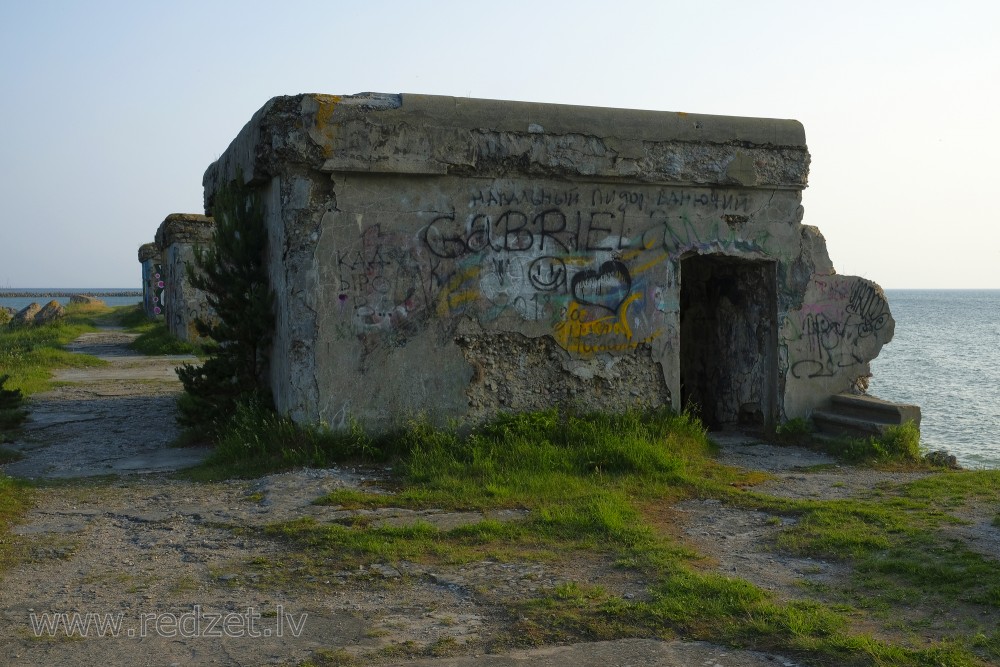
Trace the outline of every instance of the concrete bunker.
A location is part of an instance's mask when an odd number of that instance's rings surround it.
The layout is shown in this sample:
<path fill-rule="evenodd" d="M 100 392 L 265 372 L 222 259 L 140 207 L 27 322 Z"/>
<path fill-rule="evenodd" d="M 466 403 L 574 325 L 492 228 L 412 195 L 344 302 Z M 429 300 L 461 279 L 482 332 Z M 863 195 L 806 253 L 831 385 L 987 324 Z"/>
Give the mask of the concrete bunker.
<path fill-rule="evenodd" d="M 479 420 L 502 411 L 538 409 L 558 405 L 613 411 L 667 405 L 679 410 L 687 399 L 700 404 L 710 425 L 766 426 L 828 406 L 832 395 L 864 387 L 870 362 L 892 335 L 893 321 L 881 289 L 868 279 L 836 275 L 820 231 L 802 223 L 801 191 L 806 187 L 809 162 L 803 127 L 795 121 L 423 96 L 367 93 L 347 96 L 309 94 L 274 98 L 258 111 L 204 176 L 206 212 L 211 215 L 217 191 L 239 177 L 259 194 L 269 238 L 268 273 L 275 295 L 275 323 L 268 380 L 278 409 L 298 420 L 344 426 L 353 420 L 378 431 L 422 412 L 435 420 Z"/>
<path fill-rule="evenodd" d="M 138 251 L 138 259 L 141 266 L 143 297 L 142 304 L 143 310 L 149 319 L 158 319 L 163 317 L 164 311 L 163 305 L 165 286 L 165 281 L 162 264 L 162 249 L 154 242 L 141 245 Z"/>
<path fill-rule="evenodd" d="M 211 217 L 198 214 L 183 214 L 175 213 L 167 216 L 157 229 L 154 247 L 161 249 L 158 288 L 154 288 L 154 299 L 159 299 L 160 309 L 170 333 L 181 340 L 192 342 L 200 339 L 195 323 L 198 318 L 209 322 L 215 316 L 208 302 L 206 293 L 192 285 L 187 272 L 189 267 L 193 268 L 196 249 L 205 247 L 211 243 L 215 223 Z M 144 262 L 144 274 L 148 271 Z"/>

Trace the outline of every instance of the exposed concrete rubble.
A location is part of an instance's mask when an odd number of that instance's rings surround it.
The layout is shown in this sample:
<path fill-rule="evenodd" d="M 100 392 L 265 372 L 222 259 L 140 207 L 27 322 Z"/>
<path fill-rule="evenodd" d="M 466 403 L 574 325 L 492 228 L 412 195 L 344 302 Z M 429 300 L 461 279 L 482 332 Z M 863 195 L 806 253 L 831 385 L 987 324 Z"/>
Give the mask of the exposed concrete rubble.
<path fill-rule="evenodd" d="M 65 316 L 65 309 L 57 300 L 50 300 L 44 307 L 34 302 L 18 311 L 10 318 L 8 322 L 0 316 L 0 322 L 6 322 L 8 326 L 13 327 L 39 325 L 55 321 Z"/>
<path fill-rule="evenodd" d="M 195 325 L 197 318 L 209 322 L 215 316 L 208 304 L 206 294 L 192 285 L 187 274 L 187 266 L 194 267 L 195 250 L 211 244 L 214 220 L 207 216 L 195 214 L 172 214 L 167 216 L 156 232 L 155 246 L 162 249 L 159 271 L 153 271 L 153 311 L 155 315 L 163 314 L 169 330 L 177 338 L 187 341 L 196 341 L 200 338 Z M 147 250 L 145 256 L 153 257 L 151 250 Z M 158 298 L 161 310 L 155 311 Z M 144 254 L 140 247 L 140 262 Z M 155 279 L 158 272 L 161 279 Z M 144 262 L 144 275 L 147 268 Z M 158 295 L 156 289 L 162 290 Z"/>
<path fill-rule="evenodd" d="M 104 301 L 93 296 L 77 294 L 70 297 L 70 303 L 73 304 L 96 306 L 107 306 Z"/>
<path fill-rule="evenodd" d="M 274 98 L 260 109 L 204 177 L 207 213 L 218 189 L 240 175 L 261 192 L 270 239 L 269 271 L 276 298 L 277 327 L 273 343 L 270 383 L 279 409 L 301 420 L 386 428 L 417 412 L 437 419 L 481 419 L 497 412 L 555 405 L 614 410 L 643 405 L 698 406 L 708 424 L 755 426 L 808 415 L 834 395 L 866 385 L 870 362 L 892 336 L 894 323 L 881 288 L 866 279 L 836 275 L 819 230 L 802 223 L 801 190 L 806 187 L 809 162 L 803 128 L 797 121 L 551 105 L 427 96 L 366 93 L 352 96 L 308 95 Z"/>

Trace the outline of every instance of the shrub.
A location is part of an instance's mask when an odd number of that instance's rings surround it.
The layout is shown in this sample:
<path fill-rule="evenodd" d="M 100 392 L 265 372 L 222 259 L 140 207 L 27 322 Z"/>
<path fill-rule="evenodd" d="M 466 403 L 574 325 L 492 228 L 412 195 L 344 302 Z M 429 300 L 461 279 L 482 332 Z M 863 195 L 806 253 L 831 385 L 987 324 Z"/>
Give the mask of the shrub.
<path fill-rule="evenodd" d="M 193 286 L 206 292 L 208 302 L 218 319 L 209 323 L 198 318 L 196 325 L 199 334 L 215 343 L 208 347 L 209 357 L 200 367 L 186 364 L 177 371 L 186 391 L 184 399 L 179 402 L 179 423 L 189 429 L 196 429 L 209 436 L 217 435 L 240 402 L 251 402 L 270 407 L 270 398 L 262 383 L 267 370 L 267 354 L 273 329 L 272 293 L 269 286 L 265 260 L 267 233 L 259 195 L 244 184 L 241 173 L 236 178 L 216 194 L 213 211 L 216 223 L 210 248 L 196 248 L 194 266 L 188 266 L 188 279 Z"/>
<path fill-rule="evenodd" d="M 20 389 L 9 390 L 4 388 L 4 384 L 10 379 L 10 375 L 4 375 L 0 377 L 0 431 L 4 430 L 13 429 L 20 425 L 26 418 L 27 414 L 23 409 L 23 395 Z"/>

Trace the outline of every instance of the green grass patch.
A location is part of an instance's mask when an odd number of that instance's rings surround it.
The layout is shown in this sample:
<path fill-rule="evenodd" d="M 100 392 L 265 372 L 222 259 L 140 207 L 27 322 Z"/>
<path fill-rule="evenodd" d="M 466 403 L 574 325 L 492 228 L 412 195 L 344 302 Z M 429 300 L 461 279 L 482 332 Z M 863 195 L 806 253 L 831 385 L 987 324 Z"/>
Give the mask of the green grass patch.
<path fill-rule="evenodd" d="M 116 323 L 132 333 L 140 334 L 130 347 L 140 353 L 153 356 L 160 355 L 203 355 L 207 352 L 202 345 L 195 344 L 180 340 L 171 334 L 165 322 L 161 319 L 149 319 L 141 305 L 117 308 L 114 316 Z"/>
<path fill-rule="evenodd" d="M 841 438 L 830 442 L 824 447 L 828 452 L 850 462 L 861 462 L 919 464 L 924 460 L 920 444 L 920 431 L 914 422 L 910 421 L 903 424 L 888 427 L 884 434 L 867 438 Z"/>
<path fill-rule="evenodd" d="M 819 450 L 837 457 L 845 462 L 872 464 L 900 464 L 908 466 L 926 466 L 921 445 L 919 428 L 912 421 L 899 425 L 889 427 L 882 435 L 864 438 L 845 436 L 831 439 L 817 437 L 808 421 L 800 418 L 795 418 L 777 426 L 773 438 L 777 444 L 801 446 Z"/>
<path fill-rule="evenodd" d="M 697 419 L 666 412 L 618 415 L 578 414 L 554 410 L 500 417 L 471 431 L 435 427 L 420 418 L 386 440 L 373 440 L 356 428 L 343 434 L 307 430 L 246 404 L 224 431 L 230 439 L 220 464 L 250 466 L 255 459 L 266 462 L 262 467 L 317 464 L 346 459 L 392 459 L 395 476 L 390 493 L 340 489 L 314 502 L 362 512 L 325 524 L 309 519 L 275 524 L 260 531 L 265 537 L 290 544 L 282 558 L 243 564 L 263 586 L 316 586 L 345 572 L 366 577 L 371 564 L 410 562 L 444 566 L 491 560 L 510 563 L 559 561 L 571 554 L 626 569 L 630 577 L 648 582 L 639 599 L 625 599 L 596 586 L 572 582 L 509 603 L 516 621 L 504 643 L 522 645 L 633 637 L 683 637 L 778 652 L 822 665 L 976 665 L 995 657 L 996 639 L 984 622 L 954 639 L 898 645 L 851 629 L 859 616 L 888 633 L 890 622 L 905 621 L 903 630 L 914 633 L 919 619 L 901 611 L 921 605 L 947 609 L 961 604 L 992 617 L 1000 600 L 1000 575 L 992 573 L 993 562 L 948 539 L 944 529 L 958 521 L 950 512 L 966 501 L 996 497 L 997 476 L 985 473 L 937 473 L 912 484 L 876 489 L 869 499 L 817 501 L 775 498 L 752 491 L 763 476 L 721 466 L 712 460 L 714 448 Z M 847 586 L 834 582 L 812 591 L 817 599 L 786 601 L 739 578 L 704 571 L 698 555 L 672 539 L 659 510 L 682 498 L 710 498 L 772 513 L 780 527 L 775 548 L 791 554 L 850 563 L 854 576 Z M 447 531 L 423 521 L 404 526 L 384 524 L 370 511 L 385 507 L 464 510 L 522 509 L 524 518 L 507 522 L 487 519 Z"/>
<path fill-rule="evenodd" d="M 141 333 L 155 328 L 156 324 L 162 322 L 162 320 L 153 320 L 148 317 L 141 303 L 136 305 L 115 307 L 113 317 L 116 325 L 123 327 L 131 332 Z"/>
<path fill-rule="evenodd" d="M 794 445 L 808 445 L 813 443 L 813 430 L 811 425 L 808 420 L 801 418 L 794 418 L 783 423 L 777 425 L 775 431 L 775 439 L 779 444 Z"/>
<path fill-rule="evenodd" d="M 170 333 L 165 323 L 157 322 L 144 331 L 131 343 L 130 347 L 143 354 L 150 355 L 201 355 L 205 353 L 202 346 L 178 339 Z"/>
<path fill-rule="evenodd" d="M 63 348 L 81 334 L 96 330 L 96 323 L 100 317 L 111 312 L 108 307 L 72 304 L 66 307 L 66 317 L 57 321 L 37 326 L 0 327 L 0 375 L 10 376 L 5 386 L 7 390 L 19 390 L 26 396 L 48 389 L 52 386 L 51 371 L 58 368 L 97 366 L 106 363 L 92 356 L 72 353 Z"/>
<path fill-rule="evenodd" d="M 1000 658 L 996 643 L 982 638 L 1000 614 L 1000 573 L 995 560 L 973 551 L 947 533 L 947 526 L 964 522 L 951 513 L 968 501 L 995 499 L 1000 488 L 1000 470 L 933 474 L 921 480 L 878 491 L 870 500 L 792 501 L 752 496 L 759 507 L 795 516 L 798 520 L 784 528 L 777 539 L 778 548 L 796 555 L 849 563 L 853 574 L 846 588 L 825 588 L 822 595 L 830 602 L 864 610 L 916 634 L 945 608 L 952 613 L 961 606 L 968 632 L 965 638 L 937 647 L 949 658 L 940 664 L 978 664 L 969 651 L 984 653 L 992 659 Z M 916 652 L 905 660 L 916 660 Z M 899 664 L 925 664 L 904 661 Z"/>
<path fill-rule="evenodd" d="M 300 425 L 266 407 L 254 396 L 238 403 L 234 413 L 219 429 L 212 454 L 204 464 L 183 474 L 187 478 L 205 481 L 237 477 L 255 477 L 272 472 L 301 467 L 323 467 L 346 461 L 384 461 L 398 453 L 399 440 L 391 435 L 375 440 L 356 426 L 339 432 L 322 425 L 310 426 Z"/>
<path fill-rule="evenodd" d="M 16 551 L 13 537 L 10 531 L 12 526 L 20 521 L 33 503 L 33 493 L 31 488 L 18 481 L 0 474 L 0 574 L 9 568 L 16 559 L 15 555 Z"/>

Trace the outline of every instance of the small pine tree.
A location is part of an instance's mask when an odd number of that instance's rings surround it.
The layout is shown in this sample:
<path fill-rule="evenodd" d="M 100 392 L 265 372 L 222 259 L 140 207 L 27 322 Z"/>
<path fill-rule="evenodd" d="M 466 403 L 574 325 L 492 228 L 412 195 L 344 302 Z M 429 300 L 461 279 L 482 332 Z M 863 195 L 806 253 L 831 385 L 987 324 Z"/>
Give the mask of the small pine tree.
<path fill-rule="evenodd" d="M 241 174 L 217 192 L 213 208 L 216 223 L 210 248 L 196 248 L 194 266 L 187 266 L 189 283 L 204 291 L 217 319 L 210 321 L 198 319 L 195 324 L 200 335 L 211 339 L 209 359 L 201 366 L 186 364 L 177 370 L 186 392 L 179 405 L 179 421 L 182 426 L 214 436 L 233 412 L 238 401 L 253 395 L 266 405 L 271 403 L 263 382 L 268 366 L 268 351 L 274 324 L 273 295 L 270 289 L 265 260 L 267 233 L 259 195 L 244 184 Z"/>
<path fill-rule="evenodd" d="M 20 389 L 7 390 L 3 388 L 6 381 L 10 379 L 10 375 L 4 375 L 0 376 L 0 410 L 12 410 L 19 409 L 23 403 L 23 395 Z"/>

